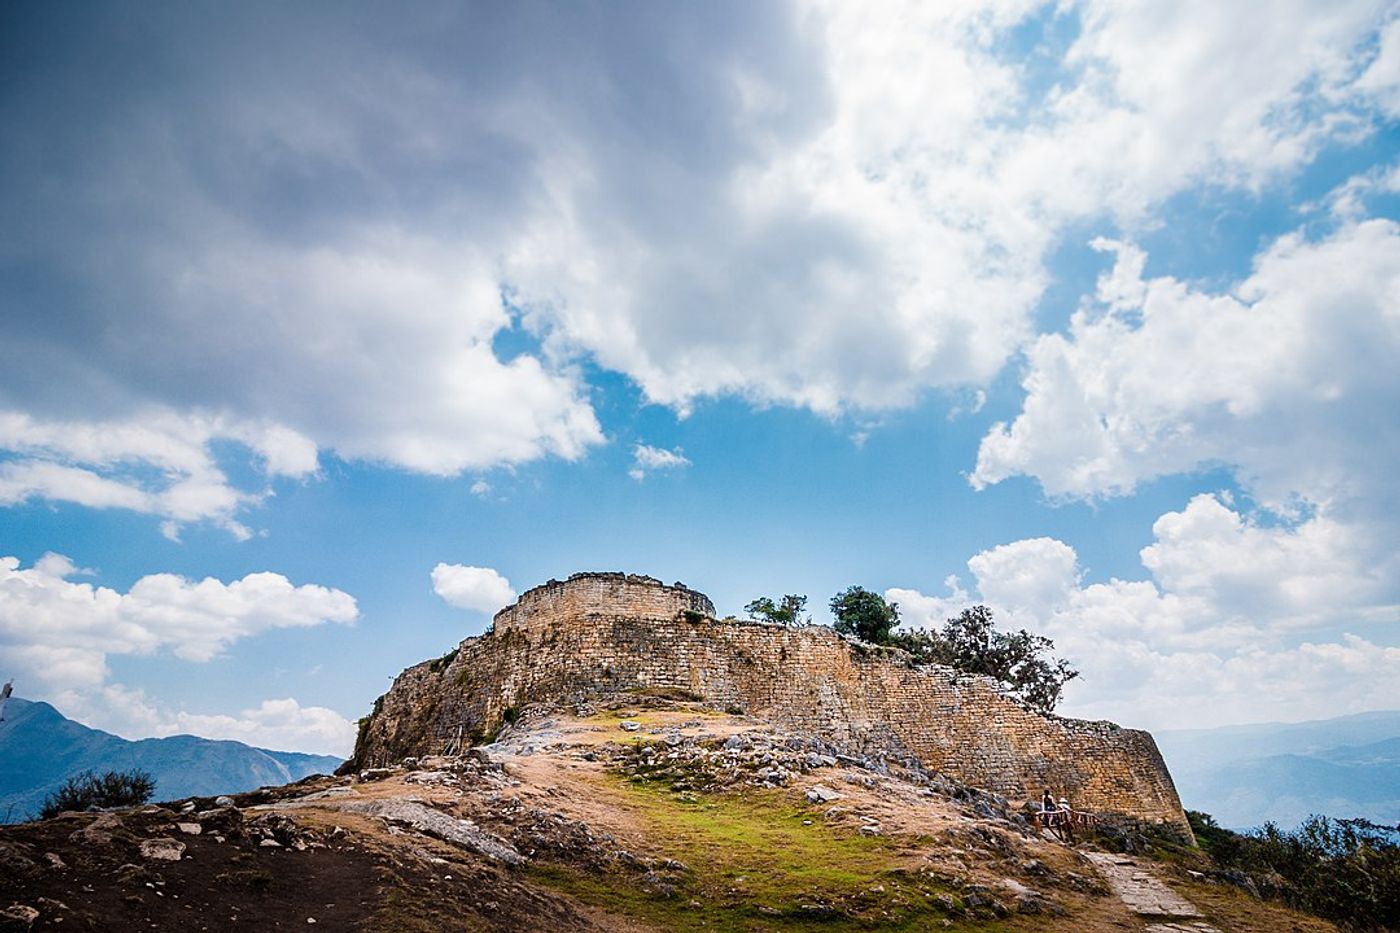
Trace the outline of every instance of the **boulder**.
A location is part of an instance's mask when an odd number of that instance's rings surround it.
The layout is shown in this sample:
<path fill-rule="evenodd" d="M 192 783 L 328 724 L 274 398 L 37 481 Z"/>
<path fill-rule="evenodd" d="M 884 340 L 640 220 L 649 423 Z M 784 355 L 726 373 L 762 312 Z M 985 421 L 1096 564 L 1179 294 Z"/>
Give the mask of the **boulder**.
<path fill-rule="evenodd" d="M 223 833 L 234 833 L 242 826 L 244 819 L 242 812 L 235 807 L 229 806 L 221 806 L 212 810 L 202 811 L 196 814 L 196 818 L 203 831 Z"/>
<path fill-rule="evenodd" d="M 28 931 L 41 914 L 37 909 L 23 904 L 14 904 L 0 911 L 0 931 Z"/>
<path fill-rule="evenodd" d="M 140 844 L 140 853 L 143 858 L 170 861 L 178 861 L 182 858 L 186 848 L 185 844 L 169 837 L 158 837 L 146 840 Z"/>
<path fill-rule="evenodd" d="M 69 841 L 80 845 L 95 846 L 106 845 L 112 843 L 112 833 L 122 828 L 122 823 L 115 813 L 105 812 L 100 814 L 91 822 L 69 835 Z"/>
<path fill-rule="evenodd" d="M 0 871 L 11 876 L 22 876 L 33 872 L 37 867 L 37 863 L 17 847 L 6 843 L 0 843 Z"/>

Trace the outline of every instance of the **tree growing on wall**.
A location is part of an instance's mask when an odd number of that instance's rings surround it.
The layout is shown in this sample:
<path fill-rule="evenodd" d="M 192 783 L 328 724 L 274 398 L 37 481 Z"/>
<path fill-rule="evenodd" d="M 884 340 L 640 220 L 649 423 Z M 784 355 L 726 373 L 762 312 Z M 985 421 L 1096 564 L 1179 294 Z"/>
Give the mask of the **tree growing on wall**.
<path fill-rule="evenodd" d="M 873 644 L 887 645 L 892 643 L 893 632 L 899 621 L 898 605 L 885 600 L 882 596 L 858 586 L 852 586 L 832 597 L 829 605 L 834 618 L 834 628 L 839 633 L 853 635 L 861 641 Z"/>
<path fill-rule="evenodd" d="M 772 598 L 765 596 L 757 598 L 745 606 L 745 611 L 752 620 L 787 626 L 796 626 L 810 624 L 810 616 L 804 615 L 807 599 L 805 595 L 787 594 L 775 603 Z"/>
<path fill-rule="evenodd" d="M 940 663 L 963 671 L 990 676 L 1030 706 L 1043 712 L 1051 712 L 1060 701 L 1064 685 L 1079 675 L 1066 660 L 1052 657 L 1053 640 L 1026 631 L 1004 632 L 995 630 L 992 610 L 982 605 L 977 605 L 948 620 L 939 632 L 907 632 L 894 637 L 893 642 L 925 663 Z"/>

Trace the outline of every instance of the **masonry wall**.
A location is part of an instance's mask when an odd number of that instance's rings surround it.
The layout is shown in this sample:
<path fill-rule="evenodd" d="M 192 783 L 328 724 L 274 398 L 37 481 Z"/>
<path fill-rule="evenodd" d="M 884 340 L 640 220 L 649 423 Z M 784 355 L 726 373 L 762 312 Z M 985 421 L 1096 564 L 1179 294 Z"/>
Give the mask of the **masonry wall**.
<path fill-rule="evenodd" d="M 913 753 L 929 767 L 1012 798 L 1037 797 L 1046 786 L 1085 809 L 1117 813 L 1189 831 L 1172 780 L 1150 734 L 1113 725 L 1040 715 L 999 692 L 990 680 L 935 666 L 915 666 L 904 652 L 854 645 L 825 628 L 793 629 L 699 618 L 714 613 L 703 595 L 621 575 L 579 575 L 561 584 L 554 581 L 522 596 L 520 603 L 498 614 L 494 634 L 464 641 L 449 665 L 420 664 L 403 672 L 362 729 L 353 762 L 361 767 L 444 750 L 455 742 L 482 738 L 498 729 L 506 710 L 537 701 L 579 699 L 603 691 L 664 686 L 689 691 L 718 706 L 736 705 L 779 726 L 818 734 L 857 750 Z M 704 609 L 686 593 L 703 598 Z"/>
<path fill-rule="evenodd" d="M 512 628 L 531 629 L 556 624 L 564 620 L 602 611 L 611 611 L 634 618 L 669 620 L 689 611 L 713 618 L 716 610 L 708 597 L 679 583 L 668 586 L 651 577 L 618 573 L 579 573 L 564 581 L 551 580 L 522 594 L 516 603 L 498 612 L 492 623 L 498 633 Z"/>

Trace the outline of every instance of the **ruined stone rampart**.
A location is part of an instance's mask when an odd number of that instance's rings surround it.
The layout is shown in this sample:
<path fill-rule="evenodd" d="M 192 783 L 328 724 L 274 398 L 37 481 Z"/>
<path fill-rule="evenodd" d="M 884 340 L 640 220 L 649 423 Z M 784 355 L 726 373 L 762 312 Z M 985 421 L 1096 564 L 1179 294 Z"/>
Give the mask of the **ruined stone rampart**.
<path fill-rule="evenodd" d="M 708 597 L 679 583 L 668 586 L 651 577 L 618 573 L 583 573 L 573 575 L 566 581 L 551 580 L 522 594 L 516 603 L 498 612 L 492 624 L 497 633 L 511 629 L 534 630 L 553 626 L 564 620 L 605 612 L 643 619 L 669 620 L 690 612 L 712 619 L 716 610 Z"/>
<path fill-rule="evenodd" d="M 702 594 L 647 578 L 614 574 L 582 574 L 531 590 L 496 616 L 494 633 L 464 641 L 452 658 L 420 664 L 403 672 L 363 726 L 352 763 L 361 767 L 444 750 L 492 736 L 510 711 L 538 701 L 582 699 L 601 692 L 651 688 L 683 689 L 719 707 L 736 706 L 785 728 L 813 733 L 860 751 L 901 751 L 961 781 L 1014 798 L 1037 797 L 1044 787 L 1069 796 L 1077 807 L 1167 824 L 1190 836 L 1179 799 L 1155 742 L 1148 732 L 1039 714 L 1000 692 L 991 680 L 935 665 L 915 665 L 905 652 L 853 644 L 825 627 L 789 628 L 712 619 L 714 608 Z"/>

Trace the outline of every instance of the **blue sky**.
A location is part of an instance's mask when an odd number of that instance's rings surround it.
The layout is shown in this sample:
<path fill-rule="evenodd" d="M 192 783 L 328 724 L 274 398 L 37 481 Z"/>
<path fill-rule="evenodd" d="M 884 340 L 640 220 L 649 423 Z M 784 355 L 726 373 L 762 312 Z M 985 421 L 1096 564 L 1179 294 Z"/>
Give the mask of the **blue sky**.
<path fill-rule="evenodd" d="M 400 669 L 478 633 L 514 592 L 582 569 L 627 570 L 687 582 L 733 613 L 758 594 L 807 593 L 821 622 L 829 595 L 853 583 L 884 591 L 919 626 L 985 601 L 1002 622 L 1048 634 L 1081 670 L 1062 711 L 1152 728 L 1311 718 L 1400 705 L 1400 418 L 1400 20 L 1393 4 L 1285 2 L 1268 19 L 1203 3 L 883 3 L 871 14 L 828 3 L 676 5 L 423 4 L 407 14 L 358 5 L 7 7 L 0 17 L 0 676 L 85 722 L 131 736 L 187 731 L 313 751 L 346 752 L 358 718 Z"/>

